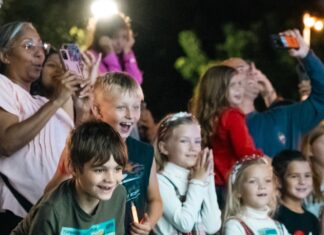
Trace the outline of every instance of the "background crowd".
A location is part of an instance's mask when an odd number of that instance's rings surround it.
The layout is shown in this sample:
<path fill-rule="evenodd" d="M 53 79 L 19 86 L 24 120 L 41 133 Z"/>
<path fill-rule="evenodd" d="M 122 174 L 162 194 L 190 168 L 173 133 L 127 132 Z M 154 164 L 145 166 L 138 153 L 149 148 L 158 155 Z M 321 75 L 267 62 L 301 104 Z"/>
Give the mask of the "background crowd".
<path fill-rule="evenodd" d="M 107 20 L 97 22 L 92 44 L 82 55 L 84 75 L 80 76 L 65 70 L 61 63 L 58 51 L 42 40 L 35 27 L 30 22 L 10 22 L 0 27 L 0 197 L 0 234 L 13 234 L 59 234 L 65 232 L 89 234 L 100 231 L 131 234 L 262 234 L 324 234 L 324 160 L 323 127 L 319 124 L 324 118 L 324 67 L 321 61 L 304 41 L 298 30 L 285 30 L 281 35 L 294 37 L 298 43 L 298 48 L 287 50 L 307 74 L 309 80 L 300 83 L 300 91 L 305 99 L 291 103 L 278 96 L 270 81 L 252 62 L 239 58 L 231 58 L 210 66 L 199 80 L 192 98 L 182 112 L 168 115 L 156 124 L 150 111 L 145 105 L 141 84 L 146 78 L 138 65 L 133 47 L 135 42 L 129 19 L 121 13 Z M 262 112 L 257 112 L 254 103 L 259 94 L 268 108 Z"/>

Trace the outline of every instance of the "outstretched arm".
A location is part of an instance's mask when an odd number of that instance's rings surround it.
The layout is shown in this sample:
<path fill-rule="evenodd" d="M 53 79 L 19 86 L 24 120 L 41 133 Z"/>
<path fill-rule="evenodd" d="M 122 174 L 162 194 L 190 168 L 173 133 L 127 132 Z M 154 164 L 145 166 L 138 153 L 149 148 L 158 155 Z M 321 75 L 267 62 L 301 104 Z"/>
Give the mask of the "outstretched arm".
<path fill-rule="evenodd" d="M 160 217 L 161 217 L 163 208 L 162 207 L 162 201 L 158 185 L 155 160 L 153 160 L 151 170 L 149 183 L 148 190 L 147 195 L 148 193 L 148 213 L 144 215 L 144 217 L 140 223 L 138 223 L 134 222 L 131 226 L 131 234 L 134 235 L 144 235 L 149 234 L 152 229 L 155 225 Z"/>

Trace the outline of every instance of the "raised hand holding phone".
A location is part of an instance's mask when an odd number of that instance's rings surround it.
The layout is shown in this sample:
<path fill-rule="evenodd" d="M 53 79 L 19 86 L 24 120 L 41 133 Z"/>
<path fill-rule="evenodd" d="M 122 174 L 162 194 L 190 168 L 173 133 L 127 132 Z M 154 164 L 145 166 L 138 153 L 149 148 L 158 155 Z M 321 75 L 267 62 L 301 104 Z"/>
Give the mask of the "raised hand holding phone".
<path fill-rule="evenodd" d="M 276 47 L 289 49 L 288 51 L 291 56 L 299 58 L 305 58 L 309 51 L 309 47 L 305 41 L 304 40 L 298 29 L 291 29 L 293 30 L 288 30 L 280 33 L 276 36 L 272 35 L 272 39 L 275 46 Z"/>

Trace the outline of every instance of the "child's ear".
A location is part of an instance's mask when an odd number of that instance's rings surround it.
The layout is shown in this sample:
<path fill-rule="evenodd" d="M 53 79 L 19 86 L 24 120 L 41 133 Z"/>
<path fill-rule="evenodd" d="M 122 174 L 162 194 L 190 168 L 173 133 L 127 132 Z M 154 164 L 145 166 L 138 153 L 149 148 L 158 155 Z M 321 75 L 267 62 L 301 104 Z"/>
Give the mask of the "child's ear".
<path fill-rule="evenodd" d="M 102 119 L 102 115 L 100 109 L 99 110 L 98 106 L 93 106 L 91 107 L 92 111 L 92 112 L 95 118 L 101 120 Z"/>
<path fill-rule="evenodd" d="M 159 151 L 163 154 L 166 155 L 168 155 L 168 151 L 166 147 L 166 143 L 164 141 L 160 141 L 158 144 Z"/>
<path fill-rule="evenodd" d="M 67 165 L 69 172 L 71 172 L 71 173 L 74 178 L 77 174 L 78 170 L 74 167 L 72 166 L 71 161 L 69 158 Z"/>
<path fill-rule="evenodd" d="M 2 63 L 6 64 L 10 64 L 10 62 L 8 58 L 8 56 L 6 52 L 0 51 L 0 59 Z"/>

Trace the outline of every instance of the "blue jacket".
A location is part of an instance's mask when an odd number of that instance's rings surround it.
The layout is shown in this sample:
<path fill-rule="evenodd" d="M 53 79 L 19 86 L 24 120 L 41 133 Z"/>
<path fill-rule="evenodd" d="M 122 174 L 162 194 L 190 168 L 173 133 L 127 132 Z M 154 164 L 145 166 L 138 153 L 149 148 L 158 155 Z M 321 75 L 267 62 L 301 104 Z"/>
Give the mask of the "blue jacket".
<path fill-rule="evenodd" d="M 256 112 L 249 113 L 246 117 L 247 124 L 250 132 L 254 140 L 256 147 L 262 149 L 265 154 L 272 156 L 285 149 L 299 149 L 299 147 L 302 135 L 307 133 L 319 123 L 324 117 L 324 66 L 318 57 L 311 51 L 302 61 L 311 80 L 312 91 L 308 99 L 302 102 L 290 105 L 277 107 L 260 113 Z"/>

